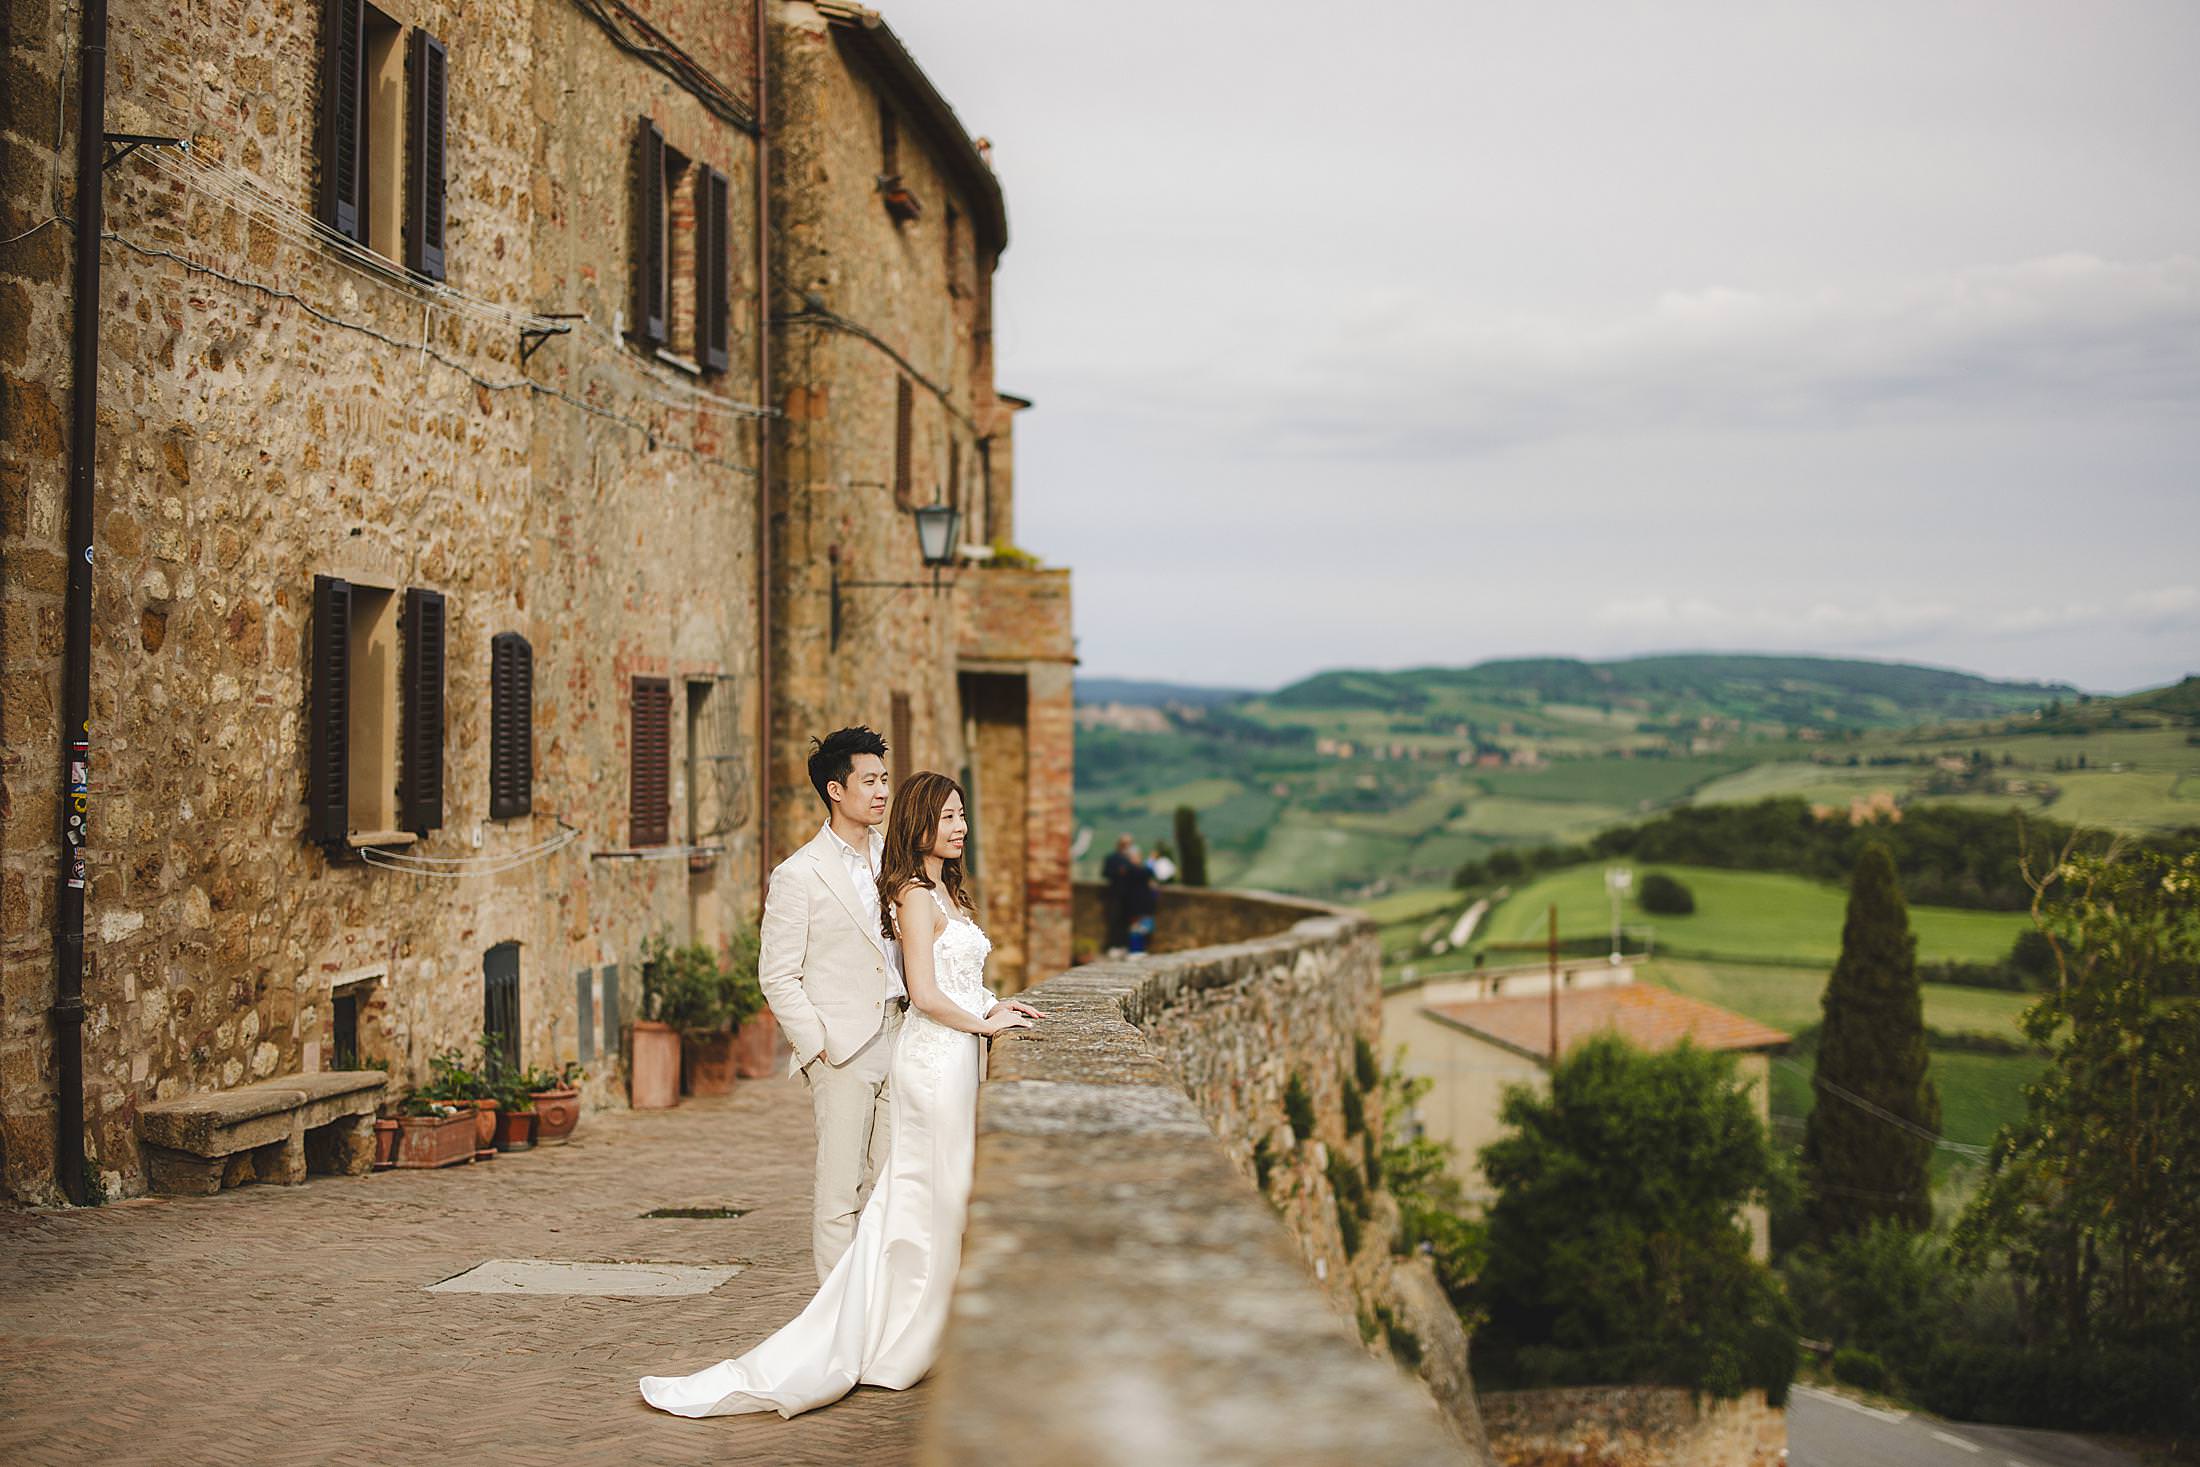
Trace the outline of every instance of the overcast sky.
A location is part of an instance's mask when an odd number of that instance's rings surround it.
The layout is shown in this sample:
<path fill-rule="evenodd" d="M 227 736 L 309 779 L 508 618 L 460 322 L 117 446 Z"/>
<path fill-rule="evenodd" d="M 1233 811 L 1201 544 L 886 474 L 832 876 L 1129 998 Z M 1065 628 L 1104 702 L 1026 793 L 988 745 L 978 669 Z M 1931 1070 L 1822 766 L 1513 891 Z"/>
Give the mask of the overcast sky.
<path fill-rule="evenodd" d="M 1319 669 L 1687 649 L 1796 650 L 1907 659 L 2115 691 L 2200 669 L 2200 3 L 2098 0 L 1740 3 L 1070 3 L 1066 0 L 895 0 L 883 12 L 975 133 L 993 138 L 1013 235 L 997 282 L 1000 386 L 1038 400 L 1018 422 L 1018 541 L 1074 571 L 1082 673 L 1267 687 Z"/>

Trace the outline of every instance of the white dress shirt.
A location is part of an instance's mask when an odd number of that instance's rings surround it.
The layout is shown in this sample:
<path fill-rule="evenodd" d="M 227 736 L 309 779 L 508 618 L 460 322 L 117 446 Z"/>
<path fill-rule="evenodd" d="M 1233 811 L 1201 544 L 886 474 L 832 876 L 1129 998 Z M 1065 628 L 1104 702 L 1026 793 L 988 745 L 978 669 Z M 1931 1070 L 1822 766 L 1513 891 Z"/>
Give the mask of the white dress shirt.
<path fill-rule="evenodd" d="M 872 932 L 880 933 L 885 945 L 888 974 L 887 995 L 890 1000 L 907 997 L 900 943 L 884 940 L 878 882 L 884 844 L 883 835 L 875 827 L 871 829 L 865 851 L 860 853 L 837 834 L 828 822 L 824 829 L 841 858 Z"/>

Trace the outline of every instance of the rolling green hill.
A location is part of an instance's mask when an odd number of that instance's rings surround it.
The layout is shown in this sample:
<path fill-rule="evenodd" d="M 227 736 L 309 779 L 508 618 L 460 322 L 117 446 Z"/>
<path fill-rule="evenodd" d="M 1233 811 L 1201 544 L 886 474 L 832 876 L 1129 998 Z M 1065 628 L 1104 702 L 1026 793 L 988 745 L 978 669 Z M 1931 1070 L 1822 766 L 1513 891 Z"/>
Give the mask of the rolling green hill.
<path fill-rule="evenodd" d="M 1462 864 L 1503 848 L 1579 841 L 1603 828 L 1694 802 L 1742 802 L 1788 794 L 1840 811 L 1857 802 L 1943 802 L 2040 812 L 2064 822 L 2146 831 L 2200 825 L 2200 747 L 2170 721 L 2188 698 L 2178 688 L 2121 699 L 2091 698 L 2064 685 L 2000 682 L 1936 668 L 1805 656 L 1681 655 L 1598 662 L 1559 658 L 1498 661 L 1462 668 L 1329 672 L 1262 695 L 1114 681 L 1080 685 L 1088 703 L 1129 702 L 1150 693 L 1158 730 L 1090 720 L 1078 735 L 1078 817 L 1093 833 L 1082 868 L 1088 876 L 1118 830 L 1149 843 L 1167 838 L 1176 806 L 1194 807 L 1209 839 L 1211 879 L 1356 900 L 1442 883 Z"/>

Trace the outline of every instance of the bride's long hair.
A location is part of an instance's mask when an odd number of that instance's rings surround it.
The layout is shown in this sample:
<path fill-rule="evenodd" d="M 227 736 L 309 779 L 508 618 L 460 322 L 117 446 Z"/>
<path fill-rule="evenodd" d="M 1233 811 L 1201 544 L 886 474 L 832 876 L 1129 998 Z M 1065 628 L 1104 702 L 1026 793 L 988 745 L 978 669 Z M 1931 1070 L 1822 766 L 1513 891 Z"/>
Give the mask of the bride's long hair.
<path fill-rule="evenodd" d="M 946 775 L 931 771 L 919 771 L 897 790 L 888 822 L 878 880 L 883 935 L 889 942 L 899 940 L 894 913 L 899 896 L 911 885 L 932 889 L 934 882 L 927 876 L 924 861 L 936 842 L 942 812 L 950 794 L 963 798 L 967 818 L 968 800 L 960 785 Z M 963 863 L 959 857 L 943 859 L 940 883 L 957 909 L 966 912 L 973 910 L 965 891 Z"/>

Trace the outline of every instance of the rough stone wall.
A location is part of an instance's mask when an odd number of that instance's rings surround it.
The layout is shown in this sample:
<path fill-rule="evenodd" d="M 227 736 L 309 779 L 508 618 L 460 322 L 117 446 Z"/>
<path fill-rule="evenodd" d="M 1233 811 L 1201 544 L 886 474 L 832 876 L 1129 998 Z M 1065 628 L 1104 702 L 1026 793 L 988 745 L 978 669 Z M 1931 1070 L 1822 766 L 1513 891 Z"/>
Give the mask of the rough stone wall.
<path fill-rule="evenodd" d="M 85 1041 L 89 1153 L 110 1193 L 142 1186 L 132 1125 L 138 1103 L 327 1063 L 332 986 L 362 979 L 361 1050 L 417 1077 L 434 1048 L 468 1041 L 482 1026 L 482 953 L 503 940 L 522 944 L 523 1058 L 544 1064 L 576 1053 L 574 967 L 631 957 L 643 931 L 694 919 L 685 863 L 599 864 L 590 852 L 626 844 L 627 675 L 753 671 L 752 453 L 745 428 L 666 405 L 684 396 L 673 373 L 640 362 L 609 331 L 621 280 L 632 113 L 656 103 L 734 178 L 736 255 L 747 257 L 745 136 L 711 121 L 557 0 L 410 0 L 392 12 L 449 45 L 448 258 L 451 287 L 504 305 L 593 316 L 536 358 L 531 372 L 624 423 L 528 391 L 514 333 L 287 233 L 141 157 L 109 172 L 103 282 Z M 69 386 L 68 231 L 54 226 L 0 257 L 0 366 L 6 371 L 5 556 L 5 930 L 0 960 L 0 1163 L 9 1195 L 52 1198 L 51 953 Z M 530 848 L 568 821 L 584 840 L 545 861 L 496 877 L 441 882 L 329 859 L 303 836 L 310 596 L 316 572 L 448 597 L 443 824 L 414 853 L 490 857 Z M 321 6 L 116 8 L 109 57 L 110 129 L 189 136 L 194 166 L 245 177 L 308 212 L 316 199 Z M 4 234 L 70 207 L 75 7 L 16 2 L 9 12 Z M 536 647 L 534 816 L 487 820 L 488 642 L 510 628 Z M 728 878 L 714 900 L 753 907 L 754 882 Z M 753 400 L 753 381 L 718 388 Z"/>
<path fill-rule="evenodd" d="M 1379 1044 L 1379 955 L 1373 928 L 1359 915 L 1278 903 L 1268 909 L 1270 936 L 1158 959 L 1085 965 L 1037 986 L 1030 1000 L 1054 1016 L 1038 1029 L 997 1040 L 981 1099 L 978 1167 L 955 1315 L 941 1365 L 929 1446 L 938 1461 L 974 1446 L 984 1397 L 1033 1391 L 1038 1409 L 1018 1446 L 1094 1461 L 1077 1436 L 1096 1402 L 1138 1401 L 1142 1416 L 1171 1423 L 1153 1445 L 1163 1460 L 1480 1460 L 1464 1335 L 1448 1305 L 1430 1309 L 1426 1273 L 1390 1253 L 1396 1210 L 1378 1191 L 1348 1257 L 1330 1159 L 1364 1170 L 1365 1141 L 1342 1118 L 1356 1035 Z M 1423 1373 L 1445 1407 L 1441 1418 L 1368 1355 L 1384 1353 L 1382 1317 L 1418 1332 Z M 1295 1074 L 1312 1098 L 1313 1134 L 1297 1137 L 1285 1119 L 1284 1092 Z M 1227 1450 L 1208 1434 L 1228 1427 Z M 1448 1420 L 1450 1440 L 1427 1430 Z"/>
<path fill-rule="evenodd" d="M 946 498 L 962 507 L 964 544 L 987 542 L 1008 481 L 1007 412 L 994 393 L 987 330 L 995 260 L 974 233 L 971 209 L 902 99 L 808 3 L 774 0 L 772 22 L 774 402 L 785 414 L 776 424 L 773 535 L 774 702 L 773 849 L 780 856 L 814 834 L 823 814 L 803 765 L 810 737 L 855 722 L 889 733 L 894 695 L 910 699 L 912 747 L 888 754 L 897 777 L 929 767 L 958 777 L 979 758 L 960 671 L 1022 676 L 1027 699 L 1020 738 L 987 742 L 1015 767 L 978 767 L 980 781 L 999 791 L 1028 790 L 1009 811 L 994 799 L 980 818 L 1022 821 L 1023 871 L 985 870 L 978 893 L 1003 952 L 1006 986 L 1067 963 L 1066 881 L 1071 750 L 1067 736 L 1069 640 L 1066 572 L 1041 573 L 1050 639 L 1038 654 L 1027 629 L 1015 651 L 970 636 L 971 603 L 988 601 L 1023 572 L 962 569 L 937 576 L 923 567 L 909 508 Z M 899 116 L 896 170 L 923 207 L 920 218 L 896 223 L 882 201 L 881 95 Z M 897 390 L 906 381 L 911 397 L 907 498 L 896 494 Z M 842 586 L 840 643 L 832 637 L 834 568 L 844 582 L 915 583 Z M 995 832 L 994 850 L 1020 843 Z"/>
<path fill-rule="evenodd" d="M 1729 1401 L 1699 1400 L 1685 1389 L 1661 1387 L 1583 1387 L 1484 1394 L 1482 1408 L 1494 1459 L 1508 1467 L 1771 1467 L 1787 1458 L 1785 1411 L 1769 1406 L 1760 1391 Z"/>

